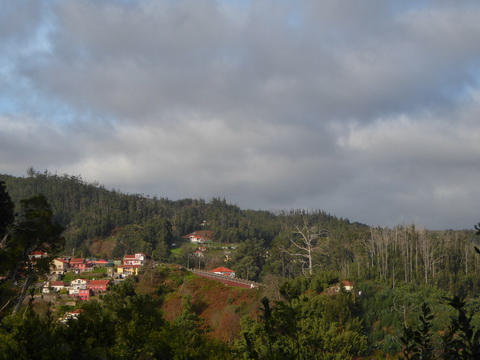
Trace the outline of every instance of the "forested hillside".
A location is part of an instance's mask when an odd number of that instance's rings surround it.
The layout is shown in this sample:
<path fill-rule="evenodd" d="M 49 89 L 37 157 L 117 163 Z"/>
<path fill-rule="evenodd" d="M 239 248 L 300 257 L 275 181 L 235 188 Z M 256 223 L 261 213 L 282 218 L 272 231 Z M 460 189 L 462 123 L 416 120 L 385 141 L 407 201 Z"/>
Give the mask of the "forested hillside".
<path fill-rule="evenodd" d="M 55 252 L 54 256 L 73 252 L 92 257 L 119 257 L 142 250 L 159 263 L 209 269 L 223 265 L 235 270 L 237 277 L 262 282 L 261 294 L 238 301 L 207 282 L 192 282 L 189 272 L 174 275 L 173 286 L 166 286 L 165 273 L 141 275 L 139 284 L 113 292 L 104 303 L 85 306 L 87 310 L 104 318 L 116 339 L 94 327 L 93 319 L 87 318 L 79 326 L 91 327 L 113 345 L 105 358 L 122 358 L 131 350 L 175 354 L 181 346 L 193 350 L 181 337 L 159 340 L 167 331 L 181 331 L 191 325 L 197 329 L 190 334 L 206 344 L 194 358 L 212 358 L 215 351 L 227 358 L 275 359 L 280 358 L 310 358 L 313 353 L 320 359 L 348 358 L 358 355 L 398 356 L 402 351 L 409 356 L 424 351 L 437 359 L 442 350 L 480 352 L 478 325 L 480 255 L 478 251 L 479 235 L 472 230 L 433 231 L 407 224 L 400 224 L 393 228 L 371 227 L 332 215 L 322 210 L 260 211 L 241 209 L 221 198 L 172 200 L 165 198 L 152 198 L 143 194 L 127 194 L 83 181 L 80 176 L 40 173 L 30 169 L 27 177 L 0 176 L 2 221 L 0 235 L 2 239 L 0 275 L 9 280 L 13 271 L 9 264 L 17 264 L 16 273 L 32 244 Z M 50 327 L 52 342 L 57 330 L 66 342 L 71 330 L 51 325 L 48 319 L 30 313 L 21 320 L 7 317 L 0 336 L 22 339 L 20 335 L 12 335 L 10 329 L 22 329 L 32 325 Z M 158 330 L 154 338 L 141 340 L 113 324 L 119 319 L 126 326 L 132 326 L 145 316 L 142 306 L 159 318 L 149 325 Z M 196 254 L 198 246 L 184 239 L 184 235 L 197 230 L 210 230 L 214 240 L 201 255 Z M 10 297 L 21 293 L 4 280 L 0 291 L 2 309 L 11 308 Z M 39 215 L 42 220 L 40 243 L 31 243 L 37 231 L 26 226 Z M 31 282 L 43 272 L 39 263 L 27 275 Z M 223 310 L 207 311 L 215 303 L 215 295 L 225 305 Z M 337 286 L 346 280 L 355 287 L 347 293 Z M 141 342 L 122 347 L 122 341 L 129 336 Z M 103 351 L 97 342 L 84 356 Z M 150 287 L 147 298 L 137 294 L 143 287 Z M 133 312 L 122 319 L 122 305 Z M 229 336 L 218 332 L 222 327 L 228 328 Z M 258 314 L 248 313 L 247 309 L 261 309 Z M 219 313 L 226 314 L 230 322 L 220 319 Z M 210 328 L 201 327 L 200 315 Z M 65 345 L 63 350 L 72 353 L 76 350 Z M 160 310 L 161 305 L 168 315 L 165 320 Z M 215 341 L 209 342 L 203 333 L 214 337 Z M 160 298 L 157 303 L 151 303 L 151 296 Z M 17 248 L 11 248 L 15 240 L 21 242 Z M 126 290 L 129 300 L 120 300 Z M 62 227 L 65 244 L 59 234 Z M 469 337 L 469 345 L 460 343 Z"/>
<path fill-rule="evenodd" d="M 87 183 L 79 176 L 52 174 L 46 171 L 41 173 L 29 168 L 27 177 L 0 176 L 5 183 L 7 191 L 18 208 L 20 200 L 39 194 L 44 195 L 52 208 L 54 217 L 65 229 L 66 249 L 81 252 L 86 256 L 102 255 L 102 243 L 108 243 L 113 256 L 121 256 L 129 252 L 140 251 L 155 254 L 157 258 L 165 260 L 170 257 L 169 248 L 171 244 L 190 232 L 197 230 L 213 230 L 215 243 L 239 244 L 231 260 L 239 269 L 239 273 L 254 279 L 270 274 L 292 277 L 307 271 L 309 260 L 311 268 L 340 272 L 344 278 L 378 280 L 395 285 L 401 283 L 436 285 L 449 290 L 460 289 L 467 294 L 476 290 L 478 285 L 476 275 L 480 269 L 480 261 L 472 247 L 479 242 L 473 231 L 431 231 L 411 225 L 402 224 L 394 228 L 373 228 L 331 215 L 321 210 L 303 210 L 278 212 L 243 210 L 221 198 L 172 200 L 165 198 L 152 198 L 143 194 L 126 194 L 114 189 L 110 190 L 97 183 Z M 310 256 L 305 248 L 305 236 L 315 237 Z M 176 260 L 185 261 L 186 254 L 179 254 L 185 258 Z M 92 249 L 100 249 L 98 253 L 92 253 Z"/>
<path fill-rule="evenodd" d="M 292 227 L 306 216 L 313 222 L 323 224 L 333 231 L 343 233 L 345 238 L 353 236 L 357 232 L 350 230 L 365 227 L 360 225 L 350 224 L 348 220 L 341 219 L 321 211 L 297 211 L 273 213 L 268 211 L 241 210 L 238 206 L 228 204 L 225 199 L 213 198 L 208 201 L 201 199 L 192 199 L 170 200 L 166 198 L 152 198 L 143 194 L 125 194 L 115 189 L 109 190 L 97 183 L 88 183 L 82 180 L 81 176 L 61 175 L 52 174 L 47 171 L 41 173 L 29 168 L 27 177 L 15 177 L 7 175 L 0 175 L 0 181 L 4 181 L 8 192 L 14 203 L 18 206 L 20 200 L 41 194 L 45 196 L 52 208 L 55 220 L 65 227 L 66 251 L 75 249 L 77 253 L 82 252 L 85 256 L 101 254 L 91 254 L 91 247 L 94 242 L 113 241 L 114 256 L 123 256 L 124 252 L 143 251 L 151 253 L 157 249 L 158 257 L 165 259 L 168 255 L 166 248 L 176 239 L 196 230 L 213 230 L 215 243 L 249 243 L 253 245 L 244 251 L 252 251 L 252 247 L 268 248 L 275 245 L 274 241 L 281 241 L 282 235 L 289 234 Z M 291 269 L 284 269 L 284 274 L 291 273 Z M 257 250 L 256 256 L 266 252 Z"/>

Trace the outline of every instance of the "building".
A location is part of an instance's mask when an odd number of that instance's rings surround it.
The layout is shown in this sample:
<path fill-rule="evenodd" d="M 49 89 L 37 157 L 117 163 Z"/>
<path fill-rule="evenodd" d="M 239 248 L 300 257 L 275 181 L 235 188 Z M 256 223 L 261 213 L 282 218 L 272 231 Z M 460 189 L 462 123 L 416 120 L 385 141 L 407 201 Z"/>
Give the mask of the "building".
<path fill-rule="evenodd" d="M 183 238 L 187 239 L 192 243 L 200 244 L 204 244 L 212 242 L 213 236 L 213 231 L 203 230 L 199 230 L 201 231 L 196 231 L 187 235 L 183 236 Z"/>
<path fill-rule="evenodd" d="M 58 292 L 64 289 L 65 287 L 65 283 L 62 281 L 51 281 L 49 285 L 51 289 L 55 292 Z"/>
<path fill-rule="evenodd" d="M 94 292 L 103 292 L 107 291 L 111 281 L 109 280 L 92 280 L 87 283 L 87 288 L 93 291 Z"/>
<path fill-rule="evenodd" d="M 71 289 L 87 289 L 87 287 L 88 281 L 84 279 L 76 279 L 71 281 L 70 286 Z"/>
<path fill-rule="evenodd" d="M 210 272 L 218 275 L 221 275 L 231 277 L 235 277 L 235 271 L 229 269 L 224 267 L 218 267 L 210 271 Z"/>
<path fill-rule="evenodd" d="M 49 255 L 45 252 L 39 251 L 32 251 L 28 256 L 30 260 L 38 259 L 47 257 Z"/>
<path fill-rule="evenodd" d="M 353 283 L 349 281 L 345 280 L 344 280 L 340 282 L 340 283 L 330 287 L 326 290 L 327 295 L 328 294 L 333 295 L 337 294 L 343 289 L 348 292 L 354 291 L 353 290 Z"/>
<path fill-rule="evenodd" d="M 94 267 L 106 267 L 109 262 L 107 260 L 103 259 L 98 259 L 100 260 L 93 260 L 90 262 L 93 266 Z"/>
<path fill-rule="evenodd" d="M 79 291 L 78 295 L 77 295 L 80 300 L 86 301 L 90 300 L 90 296 L 92 295 L 92 291 L 89 289 L 79 289 Z"/>
<path fill-rule="evenodd" d="M 68 293 L 69 296 L 72 297 L 77 297 L 79 294 L 80 289 L 76 288 L 69 288 Z"/>
<path fill-rule="evenodd" d="M 77 320 L 79 316 L 84 310 L 82 309 L 76 309 L 71 312 L 67 312 L 64 317 L 60 319 L 63 323 L 65 323 L 70 319 Z"/>
<path fill-rule="evenodd" d="M 139 271 L 142 266 L 143 265 L 122 265 L 117 267 L 117 273 L 122 277 L 124 277 L 132 275 L 138 275 L 139 273 Z"/>
<path fill-rule="evenodd" d="M 69 263 L 70 267 L 74 269 L 77 273 L 85 272 L 86 271 L 91 270 L 91 268 L 90 264 L 87 264 L 86 259 L 82 258 L 72 258 Z"/>
<path fill-rule="evenodd" d="M 57 258 L 52 261 L 50 273 L 53 274 L 63 275 L 68 269 L 70 267 L 69 262 L 68 260 Z"/>
<path fill-rule="evenodd" d="M 143 253 L 137 253 L 134 255 L 125 255 L 123 259 L 123 265 L 144 265 L 146 261 L 147 257 L 147 255 Z"/>
<path fill-rule="evenodd" d="M 343 280 L 341 283 L 342 287 L 347 291 L 352 291 L 353 289 L 353 283 L 349 282 L 351 281 Z"/>

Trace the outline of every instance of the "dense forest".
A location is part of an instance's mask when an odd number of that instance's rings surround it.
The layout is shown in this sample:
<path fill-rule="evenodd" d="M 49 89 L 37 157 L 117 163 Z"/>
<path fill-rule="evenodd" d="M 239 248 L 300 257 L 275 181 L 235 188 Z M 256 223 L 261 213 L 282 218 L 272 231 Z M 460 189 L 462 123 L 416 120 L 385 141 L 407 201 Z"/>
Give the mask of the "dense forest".
<path fill-rule="evenodd" d="M 140 194 L 126 194 L 96 183 L 87 183 L 80 176 L 60 175 L 29 169 L 25 178 L 1 174 L 0 270 L 2 277 L 0 300 L 0 350 L 4 358 L 33 358 L 27 347 L 39 343 L 52 344 L 61 357 L 71 358 L 76 351 L 84 358 L 111 358 L 180 359 L 233 358 L 270 359 L 346 359 L 358 356 L 385 358 L 477 358 L 480 348 L 478 326 L 480 256 L 478 252 L 479 236 L 474 230 L 432 231 L 409 224 L 401 224 L 393 228 L 371 227 L 318 210 L 265 211 L 243 210 L 221 198 L 172 200 Z M 183 298 L 182 312 L 174 319 L 166 320 L 161 309 L 169 292 L 161 284 L 149 294 L 137 294 L 138 281 L 129 282 L 108 294 L 102 302 L 87 304 L 84 319 L 66 327 L 54 321 L 50 311 L 40 315 L 28 305 L 19 318 L 20 301 L 28 296 L 27 282 L 31 283 L 49 268 L 40 262 L 26 272 L 18 265 L 31 250 L 49 250 L 54 255 L 79 254 L 83 256 L 113 258 L 140 251 L 147 253 L 158 262 L 189 267 L 193 248 L 182 237 L 197 230 L 210 230 L 214 235 L 214 246 L 233 249 L 227 259 L 215 255 L 213 250 L 196 265 L 207 270 L 223 263 L 235 270 L 238 277 L 265 283 L 255 299 L 257 314 L 243 313 L 237 329 L 228 342 L 209 336 L 210 329 L 202 325 L 203 308 L 187 297 Z M 355 284 L 355 292 L 341 290 L 333 296 L 327 292 L 344 279 Z M 22 290 L 12 290 L 13 277 L 25 279 Z M 69 342 L 76 330 L 86 335 L 75 343 Z M 37 334 L 36 342 L 29 343 L 27 334 Z M 177 285 L 187 283 L 188 271 Z M 140 337 L 139 329 L 150 335 Z M 46 352 L 36 358 L 49 358 Z"/>

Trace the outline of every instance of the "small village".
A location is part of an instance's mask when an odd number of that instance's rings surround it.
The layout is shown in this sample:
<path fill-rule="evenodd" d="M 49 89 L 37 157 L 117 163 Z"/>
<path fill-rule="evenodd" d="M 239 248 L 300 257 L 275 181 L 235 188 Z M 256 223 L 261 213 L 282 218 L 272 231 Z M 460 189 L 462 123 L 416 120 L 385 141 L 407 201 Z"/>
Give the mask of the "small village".
<path fill-rule="evenodd" d="M 69 307 L 76 307 L 83 302 L 90 300 L 109 291 L 110 287 L 134 275 L 139 275 L 141 269 L 147 265 L 156 266 L 145 253 L 136 253 L 131 255 L 125 255 L 122 260 L 113 260 L 78 258 L 55 258 L 52 262 L 49 276 L 41 287 L 41 298 L 47 297 L 51 300 L 58 301 Z M 244 282 L 240 280 L 238 284 L 231 282 L 226 282 L 224 278 L 235 278 L 235 272 L 225 267 L 218 267 L 207 272 L 199 271 L 198 275 L 217 279 L 228 285 L 253 288 L 249 281 L 247 286 L 242 286 Z M 76 319 L 83 309 L 75 309 L 67 312 L 59 320 Z M 47 257 L 47 253 L 35 252 L 30 255 L 32 260 Z M 71 277 L 75 278 L 68 281 Z"/>
<path fill-rule="evenodd" d="M 88 301 L 109 291 L 110 287 L 123 281 L 130 276 L 137 276 L 144 267 L 149 266 L 154 267 L 158 265 L 151 259 L 149 255 L 142 252 L 127 254 L 121 259 L 106 260 L 102 259 L 64 256 L 53 259 L 50 265 L 50 271 L 44 282 L 37 285 L 40 293 L 36 295 L 61 304 L 69 308 L 76 308 L 72 311 L 67 311 L 59 320 L 76 319 L 83 310 L 77 308 L 82 302 Z M 253 282 L 248 282 L 238 279 L 234 282 L 225 280 L 235 278 L 235 271 L 222 266 L 220 266 L 208 271 L 204 271 L 192 269 L 197 275 L 221 280 L 224 284 L 249 288 L 253 288 Z M 191 255 L 197 258 L 203 258 L 204 253 L 208 252 L 207 245 L 211 243 L 212 232 L 200 231 L 184 236 L 185 241 L 192 244 L 199 245 Z M 32 262 L 48 257 L 48 253 L 36 251 L 31 253 L 29 257 Z M 227 260 L 229 252 L 227 251 Z"/>
<path fill-rule="evenodd" d="M 109 287 L 117 281 L 132 275 L 138 275 L 140 268 L 146 264 L 148 258 L 146 254 L 142 253 L 137 253 L 132 255 L 125 255 L 122 260 L 112 260 L 80 258 L 55 258 L 52 263 L 49 279 L 44 284 L 42 290 L 42 294 L 55 293 L 59 293 L 68 294 L 69 297 L 75 300 L 89 301 L 90 297 L 108 291 Z M 89 274 L 88 278 L 76 278 L 70 281 L 64 281 L 67 274 L 82 275 Z M 47 257 L 46 253 L 34 253 L 33 256 L 42 257 Z M 92 274 L 101 278 L 91 278 Z M 96 270 L 102 270 L 97 273 Z"/>
<path fill-rule="evenodd" d="M 113 286 L 132 276 L 138 276 L 146 266 L 153 267 L 160 265 L 151 259 L 149 255 L 142 252 L 137 252 L 133 254 L 127 254 L 121 259 L 114 259 L 110 260 L 91 258 L 62 257 L 54 258 L 50 265 L 50 271 L 45 281 L 37 285 L 40 294 L 36 295 L 61 305 L 68 310 L 61 314 L 58 320 L 65 322 L 69 319 L 77 319 L 84 309 L 78 308 L 82 302 L 86 302 L 94 298 L 99 298 Z M 259 288 L 263 284 L 237 278 L 235 271 L 223 266 L 218 266 L 210 270 L 197 269 L 193 266 L 188 269 L 198 276 L 216 280 L 228 286 L 232 286 L 251 289 Z M 183 236 L 184 241 L 189 244 L 194 245 L 196 250 L 191 252 L 191 256 L 200 260 L 205 256 L 213 242 L 213 232 L 201 230 Z M 330 295 L 338 294 L 341 290 L 353 291 L 353 283 L 344 280 L 338 284 L 329 288 L 325 292 Z M 36 251 L 29 255 L 30 260 L 34 262 L 50 255 L 44 252 Z M 223 261 L 228 262 L 233 246 L 229 247 L 223 246 L 221 249 L 224 257 Z"/>

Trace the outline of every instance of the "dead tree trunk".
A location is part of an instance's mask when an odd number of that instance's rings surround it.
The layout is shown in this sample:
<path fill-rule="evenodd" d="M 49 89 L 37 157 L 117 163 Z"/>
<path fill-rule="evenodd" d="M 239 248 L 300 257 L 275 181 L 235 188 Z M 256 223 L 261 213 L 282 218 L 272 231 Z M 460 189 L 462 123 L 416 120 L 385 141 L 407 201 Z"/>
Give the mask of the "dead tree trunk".
<path fill-rule="evenodd" d="M 317 225 L 310 226 L 305 219 L 302 227 L 295 225 L 293 233 L 295 236 L 290 238 L 290 243 L 294 250 L 295 251 L 291 251 L 282 247 L 282 251 L 283 251 L 292 256 L 303 258 L 303 264 L 306 265 L 306 270 L 302 268 L 304 275 L 313 275 L 313 270 L 314 266 L 313 257 L 314 251 L 317 250 L 320 244 L 320 239 L 327 234 L 326 230 Z"/>

